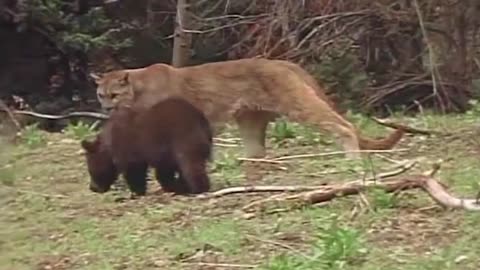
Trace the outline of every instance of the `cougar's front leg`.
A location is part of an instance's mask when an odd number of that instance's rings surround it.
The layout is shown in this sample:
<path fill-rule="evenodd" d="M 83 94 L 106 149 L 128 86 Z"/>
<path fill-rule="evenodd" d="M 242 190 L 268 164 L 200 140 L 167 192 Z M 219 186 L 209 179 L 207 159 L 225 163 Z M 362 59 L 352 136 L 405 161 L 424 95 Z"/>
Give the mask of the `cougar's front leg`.
<path fill-rule="evenodd" d="M 240 135 L 243 141 L 245 150 L 246 157 L 251 158 L 258 158 L 266 156 L 265 144 L 265 140 L 266 130 L 268 123 L 274 119 L 274 115 L 268 112 L 258 111 L 248 111 L 237 114 L 235 118 L 239 129 Z"/>

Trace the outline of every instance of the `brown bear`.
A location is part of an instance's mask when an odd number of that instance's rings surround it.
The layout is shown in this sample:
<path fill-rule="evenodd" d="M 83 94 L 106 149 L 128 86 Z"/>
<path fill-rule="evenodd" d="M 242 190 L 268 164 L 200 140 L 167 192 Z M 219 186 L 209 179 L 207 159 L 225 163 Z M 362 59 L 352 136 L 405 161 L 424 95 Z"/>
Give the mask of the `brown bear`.
<path fill-rule="evenodd" d="M 131 192 L 137 195 L 145 195 L 147 183 L 147 170 L 148 166 L 154 167 L 157 180 L 164 191 L 180 194 L 196 194 L 210 191 L 210 181 L 206 169 L 207 162 L 211 160 L 212 140 L 212 130 L 209 122 L 203 113 L 188 102 L 180 98 L 173 97 L 159 102 L 149 109 L 140 110 L 127 106 L 119 106 L 111 113 L 110 117 L 94 141 L 82 140 L 81 145 L 85 150 L 86 160 L 90 177 L 90 190 L 99 193 L 107 192 L 120 174 L 123 174 Z"/>

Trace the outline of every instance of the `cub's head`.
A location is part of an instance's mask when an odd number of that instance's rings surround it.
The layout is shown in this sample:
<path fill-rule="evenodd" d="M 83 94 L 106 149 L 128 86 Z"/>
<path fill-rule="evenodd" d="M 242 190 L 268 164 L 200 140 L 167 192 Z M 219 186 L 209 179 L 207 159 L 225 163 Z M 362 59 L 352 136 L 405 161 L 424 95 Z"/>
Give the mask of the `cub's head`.
<path fill-rule="evenodd" d="M 97 98 L 101 105 L 102 109 L 106 111 L 110 111 L 119 104 L 132 104 L 134 99 L 134 93 L 133 88 L 129 80 L 129 72 L 126 70 L 119 70 L 100 74 L 102 75 L 89 74 L 94 79 L 97 86 Z"/>
<path fill-rule="evenodd" d="M 89 141 L 85 140 L 81 141 L 81 145 L 85 152 L 86 161 L 90 178 L 90 182 L 89 187 L 91 191 L 98 193 L 104 193 L 110 190 L 111 185 L 115 182 L 118 177 L 117 169 L 113 162 L 113 160 L 109 150 L 104 147 L 100 138 L 98 137 L 93 141 Z"/>

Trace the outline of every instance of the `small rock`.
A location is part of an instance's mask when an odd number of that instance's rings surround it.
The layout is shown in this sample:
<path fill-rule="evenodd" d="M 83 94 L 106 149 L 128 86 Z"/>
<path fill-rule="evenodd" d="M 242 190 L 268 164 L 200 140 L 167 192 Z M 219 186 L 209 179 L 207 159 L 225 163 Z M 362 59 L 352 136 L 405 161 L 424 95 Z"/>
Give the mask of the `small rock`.
<path fill-rule="evenodd" d="M 246 213 L 245 214 L 244 213 L 242 217 L 244 217 L 242 218 L 249 220 L 247 219 L 251 219 L 255 217 L 255 214 L 253 213 Z"/>
<path fill-rule="evenodd" d="M 457 263 L 462 263 L 460 262 L 464 261 L 468 259 L 468 256 L 464 255 L 460 255 L 462 256 L 457 256 L 459 257 L 455 258 L 454 262 Z"/>
<path fill-rule="evenodd" d="M 63 138 L 65 139 L 62 139 L 59 141 L 60 143 L 71 144 L 77 143 L 77 141 L 73 139 L 67 138 Z"/>

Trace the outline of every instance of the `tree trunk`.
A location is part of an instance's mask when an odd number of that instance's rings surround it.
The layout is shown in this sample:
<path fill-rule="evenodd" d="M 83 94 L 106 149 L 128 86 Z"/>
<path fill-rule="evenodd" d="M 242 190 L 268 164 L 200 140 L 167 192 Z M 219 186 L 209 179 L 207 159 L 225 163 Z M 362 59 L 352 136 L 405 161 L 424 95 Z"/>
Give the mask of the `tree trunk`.
<path fill-rule="evenodd" d="M 190 51 L 191 49 L 192 38 L 190 33 L 185 32 L 185 29 L 190 29 L 190 15 L 188 3 L 188 0 L 177 0 L 177 10 L 175 28 L 174 41 L 172 63 L 173 67 L 180 67 L 188 65 L 190 59 L 191 53 Z"/>

